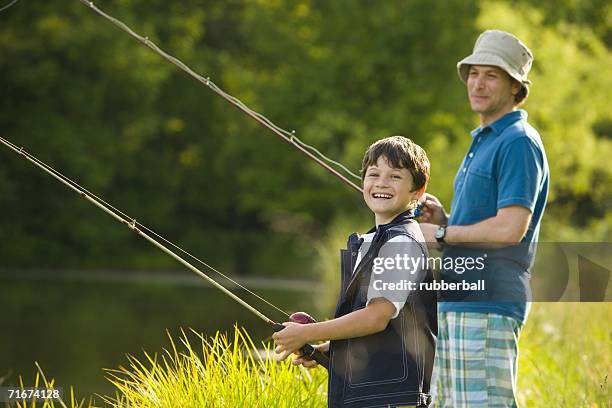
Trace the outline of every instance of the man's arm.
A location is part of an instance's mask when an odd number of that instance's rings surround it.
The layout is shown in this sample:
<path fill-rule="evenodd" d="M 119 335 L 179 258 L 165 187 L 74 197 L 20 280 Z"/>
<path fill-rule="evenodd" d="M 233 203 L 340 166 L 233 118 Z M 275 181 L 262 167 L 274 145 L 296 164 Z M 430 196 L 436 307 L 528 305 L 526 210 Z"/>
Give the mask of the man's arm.
<path fill-rule="evenodd" d="M 525 235 L 528 229 L 531 218 L 531 211 L 527 208 L 520 206 L 513 205 L 498 210 L 496 216 L 489 218 L 475 224 L 469 225 L 453 225 L 447 227 L 444 241 L 450 245 L 455 244 L 477 243 L 484 244 L 504 244 L 506 245 L 519 243 Z M 420 226 L 425 238 L 428 243 L 436 243 L 435 234 L 438 225 L 426 223 L 421 223 Z"/>
<path fill-rule="evenodd" d="M 287 328 L 273 334 L 273 338 L 277 344 L 276 352 L 281 354 L 280 358 L 284 359 L 301 348 L 304 344 L 324 340 L 333 340 L 360 337 L 376 333 L 385 329 L 396 310 L 394 305 L 383 297 L 372 300 L 366 307 L 350 313 L 341 317 L 326 321 L 309 324 L 300 324 L 289 322 L 283 323 Z"/>

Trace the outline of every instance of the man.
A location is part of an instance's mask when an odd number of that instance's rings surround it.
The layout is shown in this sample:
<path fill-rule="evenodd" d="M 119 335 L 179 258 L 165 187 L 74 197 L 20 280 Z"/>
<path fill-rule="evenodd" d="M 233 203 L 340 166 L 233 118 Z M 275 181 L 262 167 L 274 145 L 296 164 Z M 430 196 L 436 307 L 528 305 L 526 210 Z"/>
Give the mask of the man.
<path fill-rule="evenodd" d="M 531 51 L 515 36 L 498 30 L 490 30 L 481 34 L 474 47 L 473 53 L 457 64 L 459 76 L 466 83 L 470 106 L 480 117 L 480 126 L 471 133 L 473 140 L 455 178 L 453 199 L 449 216 L 435 196 L 427 195 L 422 209 L 421 228 L 427 243 L 434 243 L 443 248 L 443 260 L 463 260 L 478 257 L 485 267 L 468 271 L 442 267 L 441 280 L 448 281 L 485 282 L 485 289 L 478 291 L 441 291 L 438 311 L 439 331 L 434 372 L 437 405 L 441 407 L 515 407 L 519 334 L 528 314 L 529 286 L 529 271 L 533 262 L 534 250 L 547 197 L 549 178 L 548 164 L 539 134 L 527 121 L 527 112 L 516 108 L 528 97 L 530 82 L 527 78 L 533 59 Z"/>

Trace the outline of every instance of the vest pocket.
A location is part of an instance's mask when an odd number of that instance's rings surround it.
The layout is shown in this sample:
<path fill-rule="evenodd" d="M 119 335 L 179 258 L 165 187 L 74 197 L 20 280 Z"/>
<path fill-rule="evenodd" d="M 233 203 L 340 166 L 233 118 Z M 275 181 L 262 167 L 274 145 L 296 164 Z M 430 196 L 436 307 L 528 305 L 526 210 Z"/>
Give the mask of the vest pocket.
<path fill-rule="evenodd" d="M 348 339 L 348 353 L 347 376 L 349 388 L 363 387 L 404 382 L 408 377 L 408 357 L 405 344 L 404 316 L 399 315 L 396 322 L 390 323 L 386 329 L 378 333 L 357 338 Z"/>

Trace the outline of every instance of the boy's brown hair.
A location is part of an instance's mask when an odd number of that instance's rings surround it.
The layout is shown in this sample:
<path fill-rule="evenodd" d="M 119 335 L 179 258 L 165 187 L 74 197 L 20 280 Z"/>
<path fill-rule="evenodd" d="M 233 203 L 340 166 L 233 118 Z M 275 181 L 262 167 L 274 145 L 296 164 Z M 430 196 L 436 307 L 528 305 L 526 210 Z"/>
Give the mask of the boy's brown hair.
<path fill-rule="evenodd" d="M 406 168 L 412 175 L 414 183 L 414 191 L 418 190 L 425 186 L 429 180 L 430 162 L 424 150 L 408 138 L 401 136 L 392 136 L 377 141 L 371 145 L 365 153 L 362 163 L 361 176 L 363 182 L 368 167 L 376 164 L 379 158 L 383 155 L 387 160 L 389 165 L 394 168 Z"/>

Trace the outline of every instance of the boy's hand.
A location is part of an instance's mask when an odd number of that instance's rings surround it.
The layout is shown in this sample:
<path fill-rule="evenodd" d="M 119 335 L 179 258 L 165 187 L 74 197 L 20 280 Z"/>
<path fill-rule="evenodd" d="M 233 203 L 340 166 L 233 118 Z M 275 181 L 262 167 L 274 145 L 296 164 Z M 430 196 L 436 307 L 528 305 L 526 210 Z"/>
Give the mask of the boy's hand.
<path fill-rule="evenodd" d="M 292 362 L 293 365 L 300 365 L 300 364 L 309 369 L 317 367 L 318 363 L 314 360 L 308 357 L 302 356 L 302 354 L 299 350 L 295 353 L 297 356 Z M 328 342 L 322 344 L 313 346 L 316 350 L 326 353 L 329 351 L 329 347 L 330 343 Z"/>
<path fill-rule="evenodd" d="M 439 225 L 448 224 L 448 218 L 440 201 L 433 195 L 426 193 L 423 197 L 420 220 L 421 222 L 434 224 Z"/>
<path fill-rule="evenodd" d="M 308 334 L 310 324 L 301 324 L 290 322 L 284 322 L 285 329 L 274 333 L 272 336 L 278 346 L 274 350 L 280 355 L 278 359 L 282 360 L 286 359 L 289 355 L 296 352 L 309 341 Z"/>

